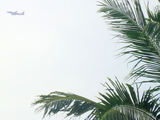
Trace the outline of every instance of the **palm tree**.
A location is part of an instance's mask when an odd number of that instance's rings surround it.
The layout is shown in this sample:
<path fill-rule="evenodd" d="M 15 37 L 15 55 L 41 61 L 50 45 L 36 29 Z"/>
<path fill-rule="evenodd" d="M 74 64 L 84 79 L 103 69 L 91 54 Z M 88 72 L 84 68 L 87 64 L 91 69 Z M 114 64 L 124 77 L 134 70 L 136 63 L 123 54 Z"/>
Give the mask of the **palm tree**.
<path fill-rule="evenodd" d="M 122 47 L 122 52 L 118 55 L 124 55 L 129 54 L 130 62 L 136 63 L 133 68 L 127 77 L 127 79 L 131 79 L 135 81 L 140 77 L 148 78 L 142 82 L 155 82 L 160 83 L 160 66 L 159 68 L 160 60 L 160 16 L 159 7 L 156 7 L 154 12 L 151 12 L 147 4 L 146 11 L 142 10 L 139 0 L 131 0 L 133 1 L 125 0 L 104 0 L 98 3 L 101 7 L 99 11 L 104 13 L 104 17 L 109 25 L 110 25 L 111 29 L 117 32 L 117 37 L 119 37 L 122 43 L 126 43 L 126 46 Z M 153 90 L 149 89 L 143 92 L 142 96 L 138 95 L 140 94 L 139 87 L 134 88 L 134 87 L 128 84 L 122 84 L 116 80 L 115 82 L 109 79 L 111 86 L 107 83 L 103 84 L 106 88 L 107 92 L 104 94 L 100 93 L 99 102 L 95 102 L 84 97 L 77 95 L 69 93 L 59 92 L 53 92 L 47 95 L 40 95 L 36 101 L 32 105 L 41 105 L 35 110 L 38 111 L 44 110 L 44 117 L 48 115 L 53 115 L 59 112 L 65 112 L 67 116 L 80 116 L 85 113 L 89 112 L 86 120 L 158 120 L 160 115 L 160 104 L 158 94 L 153 93 L 156 91 L 159 91 L 160 86 L 156 86 Z M 148 15 L 144 16 L 145 11 Z"/>
<path fill-rule="evenodd" d="M 38 96 L 38 99 L 32 104 L 35 105 L 40 105 L 36 110 L 37 112 L 43 110 L 44 110 L 44 117 L 48 115 L 53 115 L 59 112 L 65 112 L 66 116 L 75 117 L 81 116 L 83 114 L 87 112 L 89 114 L 85 120 L 156 120 L 156 116 L 158 116 L 160 109 L 160 103 L 158 103 L 159 99 L 156 98 L 156 95 L 153 95 L 151 91 L 148 90 L 144 92 L 143 93 L 141 97 L 138 85 L 136 88 L 135 88 L 128 84 L 121 84 L 118 80 L 114 81 L 110 79 L 108 79 L 111 84 L 106 83 L 102 85 L 106 88 L 107 92 L 103 94 L 99 93 L 100 97 L 98 98 L 101 102 L 95 102 L 84 97 L 74 94 L 70 93 L 58 92 L 53 92 L 47 95 L 42 95 Z"/>

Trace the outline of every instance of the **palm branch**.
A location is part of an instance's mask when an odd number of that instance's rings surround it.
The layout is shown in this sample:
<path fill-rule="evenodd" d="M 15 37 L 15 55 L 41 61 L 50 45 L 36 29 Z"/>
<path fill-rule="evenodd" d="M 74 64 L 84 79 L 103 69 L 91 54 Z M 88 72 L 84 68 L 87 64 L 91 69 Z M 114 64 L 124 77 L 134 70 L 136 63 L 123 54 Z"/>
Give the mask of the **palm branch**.
<path fill-rule="evenodd" d="M 140 96 L 139 89 L 138 85 L 136 88 L 136 89 L 130 85 L 129 84 L 125 84 L 125 85 L 119 82 L 118 80 L 114 82 L 110 79 L 109 80 L 112 85 L 112 87 L 110 84 L 106 83 L 104 85 L 108 91 L 104 94 L 100 93 L 100 94 L 102 98 L 98 98 L 101 100 L 102 104 L 106 107 L 102 115 L 102 120 L 114 120 L 115 117 L 119 117 L 116 119 L 121 120 L 121 119 L 128 120 L 146 120 L 147 117 L 147 120 L 155 120 L 155 117 L 158 116 L 160 109 L 160 105 L 159 101 L 160 99 L 156 97 L 157 95 L 158 94 L 154 95 L 153 94 L 154 91 L 152 91 L 149 89 L 143 92 L 142 96 Z M 143 119 L 142 119 L 142 115 L 145 118 Z"/>
<path fill-rule="evenodd" d="M 123 119 L 124 120 L 143 120 L 145 119 L 141 119 L 143 115 L 143 117 L 148 119 L 149 120 L 154 120 L 159 113 L 160 109 L 160 104 L 158 103 L 158 99 L 153 95 L 151 91 L 145 91 L 142 96 L 140 98 L 138 86 L 136 89 L 130 85 L 128 84 L 121 84 L 118 80 L 114 81 L 113 82 L 110 78 L 109 81 L 111 84 L 106 83 L 102 85 L 106 88 L 107 92 L 103 94 L 99 92 L 100 96 L 100 97 L 97 98 L 101 101 L 99 102 L 95 102 L 84 97 L 74 94 L 70 93 L 58 92 L 53 92 L 48 95 L 42 95 L 38 96 L 38 99 L 32 104 L 35 105 L 41 105 L 35 110 L 38 111 L 44 110 L 44 117 L 48 115 L 53 115 L 59 112 L 65 112 L 67 117 L 68 116 L 75 116 L 77 117 L 82 115 L 87 112 L 90 112 L 86 119 L 84 120 L 116 120 L 115 117 L 116 115 L 117 119 L 117 120 L 121 120 L 122 117 Z"/>
<path fill-rule="evenodd" d="M 159 12 L 158 14 L 156 9 L 156 12 L 151 12 L 147 6 L 146 11 L 149 15 L 145 17 L 144 13 L 140 4 L 139 0 L 131 0 L 133 1 L 125 0 L 102 0 L 104 1 L 99 3 L 101 7 L 99 11 L 104 13 L 104 17 L 110 26 L 112 30 L 116 31 L 119 34 L 117 35 L 122 41 L 122 43 L 127 43 L 127 45 L 123 47 L 122 48 L 122 52 L 118 55 L 124 55 L 129 54 L 131 59 L 130 59 L 129 63 L 134 62 L 135 64 L 133 68 L 127 77 L 127 79 L 135 78 L 136 81 L 139 77 L 144 77 L 149 78 L 148 82 L 160 82 L 160 66 L 159 68 L 160 60 L 160 50 L 159 46 L 160 30 L 160 25 L 158 21 L 158 20 L 160 20 Z"/>
<path fill-rule="evenodd" d="M 53 92 L 48 95 L 43 95 L 37 96 L 40 98 L 34 102 L 33 105 L 41 104 L 36 110 L 37 112 L 40 111 L 44 110 L 44 114 L 43 117 L 47 116 L 48 115 L 53 115 L 59 112 L 66 112 L 67 116 L 75 116 L 73 117 L 79 116 L 89 111 L 92 111 L 92 113 L 96 111 L 95 108 L 95 106 L 98 104 L 93 101 L 81 96 L 75 94 L 69 93 L 67 93 L 55 91 L 56 92 Z M 95 115 L 91 114 L 86 117 L 89 119 L 97 117 Z"/>

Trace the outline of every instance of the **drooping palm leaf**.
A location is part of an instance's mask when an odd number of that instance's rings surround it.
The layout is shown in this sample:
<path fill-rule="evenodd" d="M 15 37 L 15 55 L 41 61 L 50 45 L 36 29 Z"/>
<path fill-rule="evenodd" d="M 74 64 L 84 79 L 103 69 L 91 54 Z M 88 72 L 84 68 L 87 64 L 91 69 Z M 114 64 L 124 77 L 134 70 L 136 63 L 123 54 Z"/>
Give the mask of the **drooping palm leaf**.
<path fill-rule="evenodd" d="M 145 19 L 144 12 L 142 10 L 139 0 L 131 0 L 133 1 L 125 0 L 102 0 L 104 1 L 99 3 L 101 7 L 99 11 L 99 12 L 103 12 L 105 15 L 103 16 L 109 24 L 112 30 L 119 32 L 118 36 L 122 41 L 123 42 L 129 44 L 122 48 L 123 52 L 119 55 L 124 55 L 129 54 L 130 58 L 134 58 L 129 62 L 135 62 L 135 65 L 130 73 L 127 78 L 128 79 L 135 78 L 135 80 L 142 76 L 151 79 L 147 81 L 150 82 L 160 82 L 160 66 L 159 68 L 160 62 L 160 50 L 159 46 L 160 42 L 160 25 L 158 21 L 160 17 L 159 13 L 157 13 L 157 9 L 155 13 L 150 11 L 149 8 L 146 8 L 146 11 L 148 14 Z"/>
<path fill-rule="evenodd" d="M 32 104 L 35 105 L 40 104 L 40 105 L 36 110 L 37 112 L 40 111 L 44 110 L 44 118 L 47 115 L 53 115 L 59 112 L 66 112 L 67 114 L 67 116 L 79 116 L 89 111 L 92 111 L 92 114 L 95 110 L 96 112 L 95 107 L 98 105 L 95 102 L 81 96 L 75 94 L 69 93 L 60 92 L 56 91 L 57 92 L 53 92 L 48 95 L 40 95 L 38 100 L 37 100 Z M 93 114 L 86 117 L 89 119 L 90 119 L 97 117 Z"/>

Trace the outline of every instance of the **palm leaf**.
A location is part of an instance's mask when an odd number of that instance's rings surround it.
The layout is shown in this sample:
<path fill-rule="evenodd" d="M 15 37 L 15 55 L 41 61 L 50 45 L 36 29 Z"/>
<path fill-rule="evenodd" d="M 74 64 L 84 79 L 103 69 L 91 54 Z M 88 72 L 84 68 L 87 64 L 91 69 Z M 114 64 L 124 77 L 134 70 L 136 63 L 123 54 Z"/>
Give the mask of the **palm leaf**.
<path fill-rule="evenodd" d="M 90 100 L 81 96 L 75 94 L 69 93 L 59 92 L 55 91 L 57 92 L 53 92 L 48 95 L 43 95 L 37 96 L 40 98 L 31 105 L 35 105 L 40 104 L 40 106 L 35 110 L 38 112 L 44 110 L 44 118 L 47 115 L 53 115 L 59 112 L 66 112 L 67 114 L 67 116 L 79 116 L 89 111 L 91 111 L 92 114 L 90 115 L 88 115 L 87 119 L 89 120 L 93 118 L 98 117 L 93 114 L 96 110 L 95 108 L 98 104 L 93 101 Z"/>
<path fill-rule="evenodd" d="M 106 107 L 104 111 L 102 116 L 102 120 L 105 118 L 108 118 L 105 120 L 114 120 L 113 118 L 116 116 L 124 116 L 120 119 L 121 118 L 117 119 L 120 120 L 123 118 L 123 119 L 126 120 L 145 120 L 147 119 L 146 118 L 151 118 L 147 120 L 153 120 L 153 118 L 154 118 L 159 114 L 160 108 L 159 98 L 156 98 L 156 95 L 153 95 L 153 91 L 152 91 L 149 89 L 143 92 L 143 94 L 140 98 L 139 89 L 139 88 L 140 87 L 136 86 L 136 89 L 130 85 L 129 84 L 123 85 L 125 84 L 121 84 L 117 79 L 115 82 L 110 79 L 109 80 L 111 84 L 111 85 L 107 83 L 104 85 L 108 91 L 104 94 L 100 93 L 101 97 L 102 98 L 99 98 L 101 101 Z M 136 118 L 135 116 L 140 114 L 144 116 L 144 119 L 140 119 L 142 118 L 139 116 Z M 133 116 L 129 116 L 130 112 L 131 113 L 133 112 L 134 115 Z M 112 117 L 110 119 L 107 117 L 106 116 Z M 127 118 L 124 119 L 125 118 L 123 117 L 128 117 Z M 133 106 L 133 110 L 132 108 Z M 128 110 L 128 114 L 127 112 Z"/>
<path fill-rule="evenodd" d="M 119 32 L 118 36 L 122 41 L 122 43 L 127 43 L 127 45 L 121 48 L 122 52 L 118 55 L 125 55 L 129 54 L 131 59 L 130 62 L 134 62 L 136 64 L 135 65 L 128 76 L 127 75 L 127 79 L 132 79 L 133 77 L 136 81 L 139 77 L 144 77 L 149 78 L 148 82 L 160 82 L 160 66 L 159 68 L 160 60 L 160 47 L 159 49 L 160 41 L 160 25 L 158 21 L 160 21 L 160 16 L 157 12 L 159 8 L 156 8 L 156 12 L 151 12 L 147 6 L 146 13 L 147 11 L 148 15 L 145 19 L 144 13 L 142 10 L 139 0 L 132 0 L 132 2 L 131 2 L 127 0 L 102 0 L 104 1 L 99 3 L 101 7 L 99 11 L 100 12 L 102 12 L 106 15 L 102 16 L 105 17 L 112 30 Z"/>

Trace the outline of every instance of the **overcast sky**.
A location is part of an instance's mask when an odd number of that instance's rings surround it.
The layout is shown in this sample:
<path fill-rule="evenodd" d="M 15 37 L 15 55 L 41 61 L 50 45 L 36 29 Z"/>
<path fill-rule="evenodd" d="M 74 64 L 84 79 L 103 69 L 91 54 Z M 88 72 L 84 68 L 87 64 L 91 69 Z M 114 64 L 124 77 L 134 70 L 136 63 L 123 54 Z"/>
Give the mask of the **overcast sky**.
<path fill-rule="evenodd" d="M 101 14 L 97 12 L 99 8 L 97 5 L 97 1 L 93 0 L 18 0 L 1 0 L 0 9 L 0 84 L 0 120 L 41 120 L 43 113 L 35 114 L 34 111 L 36 107 L 31 107 L 31 103 L 35 100 L 37 95 L 47 94 L 53 91 L 71 92 L 77 94 L 87 97 L 93 100 L 97 101 L 98 92 L 104 92 L 104 87 L 100 84 L 107 81 L 107 77 L 114 78 L 116 75 L 122 81 L 129 71 L 127 67 L 127 63 L 124 58 L 116 59 L 115 55 L 119 52 L 115 52 L 119 47 L 115 42 L 118 40 L 112 40 L 113 36 L 106 23 Z M 16 11 L 21 12 L 25 11 L 25 16 L 14 16 L 5 12 L 7 11 Z M 56 120 L 63 120 L 64 114 L 56 115 L 50 118 L 48 117 L 43 120 L 55 119 Z"/>

